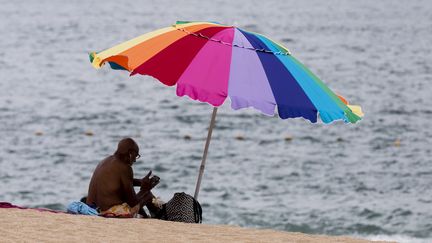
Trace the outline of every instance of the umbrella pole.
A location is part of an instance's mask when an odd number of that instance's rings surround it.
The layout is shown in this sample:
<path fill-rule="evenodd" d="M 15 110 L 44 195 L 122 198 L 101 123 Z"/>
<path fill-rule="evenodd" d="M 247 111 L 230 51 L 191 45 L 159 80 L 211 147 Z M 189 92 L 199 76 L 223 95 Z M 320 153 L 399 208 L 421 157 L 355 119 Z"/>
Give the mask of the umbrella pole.
<path fill-rule="evenodd" d="M 208 149 L 210 142 L 212 134 L 212 130 L 213 130 L 215 124 L 215 120 L 217 112 L 218 107 L 214 107 L 211 119 L 210 124 L 208 131 L 208 134 L 205 146 L 202 160 L 197 181 L 196 186 L 194 197 L 196 199 L 198 198 L 198 194 L 200 189 L 201 179 L 202 181 L 202 176 L 204 171 L 206 159 L 207 157 Z"/>

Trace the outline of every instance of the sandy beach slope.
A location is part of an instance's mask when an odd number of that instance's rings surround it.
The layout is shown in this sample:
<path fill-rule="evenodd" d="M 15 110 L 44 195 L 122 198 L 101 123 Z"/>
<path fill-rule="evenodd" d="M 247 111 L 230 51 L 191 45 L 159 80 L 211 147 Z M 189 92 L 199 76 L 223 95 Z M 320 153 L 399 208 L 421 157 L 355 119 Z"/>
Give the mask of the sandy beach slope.
<path fill-rule="evenodd" d="M 310 235 L 299 233 L 292 233 L 270 230 L 248 229 L 234 226 L 189 224 L 163 221 L 151 219 L 109 219 L 92 216 L 71 215 L 60 213 L 41 212 L 29 209 L 24 210 L 18 209 L 0 209 L 0 242 L 159 242 L 255 242 L 337 242 L 358 243 L 371 242 L 366 240 L 343 237 L 336 237 L 317 235 Z"/>

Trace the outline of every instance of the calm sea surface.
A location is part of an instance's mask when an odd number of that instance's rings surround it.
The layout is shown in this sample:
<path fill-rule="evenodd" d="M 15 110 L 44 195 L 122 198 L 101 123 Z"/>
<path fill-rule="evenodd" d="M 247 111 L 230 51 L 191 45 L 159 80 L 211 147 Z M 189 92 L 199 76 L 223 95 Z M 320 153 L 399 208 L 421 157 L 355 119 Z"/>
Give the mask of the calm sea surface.
<path fill-rule="evenodd" d="M 178 20 L 211 20 L 262 33 L 284 44 L 332 88 L 342 94 L 355 104 L 361 104 L 367 116 L 359 124 L 350 125 L 337 122 L 330 125 L 312 124 L 302 119 L 281 120 L 276 117 L 268 117 L 253 110 L 231 111 L 228 100 L 219 110 L 200 195 L 204 213 L 204 222 L 208 224 L 226 224 L 319 234 L 360 236 L 372 239 L 390 239 L 405 242 L 432 242 L 432 1 L 367 0 L 363 1 L 166 1 L 98 1 L 10 1 L 0 0 L 0 201 L 8 201 L 18 205 L 64 209 L 68 203 L 85 195 L 92 171 L 100 160 L 113 152 L 120 137 L 131 136 L 140 144 L 142 157 L 134 167 L 136 177 L 144 176 L 150 168 L 163 179 L 154 192 L 167 200 L 177 191 L 193 193 L 212 108 L 208 105 L 177 97 L 174 88 L 166 87 L 151 77 L 140 76 L 128 77 L 128 73 L 109 69 L 93 70 L 88 59 L 88 51 L 99 51 L 149 31 L 167 26 Z"/>

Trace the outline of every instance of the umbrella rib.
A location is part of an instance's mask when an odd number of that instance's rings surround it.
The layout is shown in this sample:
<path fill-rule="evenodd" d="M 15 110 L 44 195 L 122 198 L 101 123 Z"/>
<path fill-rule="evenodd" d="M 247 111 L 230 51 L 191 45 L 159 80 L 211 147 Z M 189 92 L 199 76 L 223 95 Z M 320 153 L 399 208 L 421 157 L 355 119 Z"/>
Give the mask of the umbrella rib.
<path fill-rule="evenodd" d="M 201 33 L 194 33 L 187 30 L 183 28 L 178 28 L 174 26 L 173 27 L 177 30 L 182 31 L 190 35 L 191 35 L 202 38 L 212 41 L 216 42 L 233 47 L 236 47 L 251 50 L 258 52 L 271 53 L 275 55 L 286 55 L 284 56 L 291 55 L 291 54 L 289 51 L 285 52 L 279 51 L 275 52 L 270 50 L 264 49 L 258 49 L 251 47 L 247 47 L 236 44 L 234 44 L 226 42 L 206 36 Z"/>

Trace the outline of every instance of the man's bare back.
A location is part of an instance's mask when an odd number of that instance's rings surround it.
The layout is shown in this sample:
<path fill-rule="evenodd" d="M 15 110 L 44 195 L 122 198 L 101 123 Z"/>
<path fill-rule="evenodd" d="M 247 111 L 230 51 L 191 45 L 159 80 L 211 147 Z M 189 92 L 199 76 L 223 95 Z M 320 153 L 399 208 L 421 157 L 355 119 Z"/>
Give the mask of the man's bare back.
<path fill-rule="evenodd" d="M 94 172 L 89 187 L 89 193 L 87 199 L 87 204 L 92 205 L 97 205 L 102 211 L 106 210 L 115 205 L 118 205 L 127 202 L 130 206 L 134 206 L 138 203 L 129 195 L 128 199 L 125 191 L 130 190 L 126 184 L 131 184 L 133 190 L 133 180 L 128 182 L 131 178 L 127 175 L 132 175 L 132 168 L 124 163 L 120 161 L 113 156 L 109 156 L 99 163 Z"/>
<path fill-rule="evenodd" d="M 148 175 L 142 179 L 134 179 L 133 176 L 132 164 L 140 157 L 138 145 L 131 138 L 127 138 L 120 141 L 116 152 L 112 155 L 106 158 L 99 163 L 94 172 L 89 185 L 88 196 L 86 202 L 89 205 L 97 207 L 102 211 L 107 210 L 114 206 L 126 203 L 131 207 L 135 207 L 138 209 L 151 202 L 153 196 L 150 190 L 158 183 L 159 178 L 155 176 L 155 180 L 150 180 L 151 170 Z M 140 190 L 138 194 L 135 193 L 134 186 L 140 186 Z"/>

